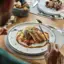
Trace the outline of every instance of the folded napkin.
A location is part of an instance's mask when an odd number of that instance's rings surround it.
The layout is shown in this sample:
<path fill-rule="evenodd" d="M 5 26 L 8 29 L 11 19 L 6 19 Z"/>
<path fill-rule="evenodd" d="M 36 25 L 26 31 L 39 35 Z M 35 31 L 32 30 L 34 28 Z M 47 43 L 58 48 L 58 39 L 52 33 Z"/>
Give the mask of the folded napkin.
<path fill-rule="evenodd" d="M 0 48 L 0 64 L 31 64 L 27 62 L 26 62 L 22 60 L 20 60 L 11 55 L 4 50 Z"/>

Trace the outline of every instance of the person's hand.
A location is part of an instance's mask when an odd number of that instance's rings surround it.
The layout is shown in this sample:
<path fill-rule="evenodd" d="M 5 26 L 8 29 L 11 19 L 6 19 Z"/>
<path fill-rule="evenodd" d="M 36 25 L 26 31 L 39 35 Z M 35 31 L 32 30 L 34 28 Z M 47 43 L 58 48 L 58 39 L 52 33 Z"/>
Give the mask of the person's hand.
<path fill-rule="evenodd" d="M 0 26 L 0 35 L 6 35 L 7 33 L 7 29 L 5 28 L 1 28 Z"/>
<path fill-rule="evenodd" d="M 50 44 L 48 48 L 48 50 L 45 55 L 45 56 L 47 63 L 48 64 L 57 64 L 57 60 L 60 54 L 59 50 L 57 49 L 59 49 L 57 45 L 53 43 L 54 44 Z"/>

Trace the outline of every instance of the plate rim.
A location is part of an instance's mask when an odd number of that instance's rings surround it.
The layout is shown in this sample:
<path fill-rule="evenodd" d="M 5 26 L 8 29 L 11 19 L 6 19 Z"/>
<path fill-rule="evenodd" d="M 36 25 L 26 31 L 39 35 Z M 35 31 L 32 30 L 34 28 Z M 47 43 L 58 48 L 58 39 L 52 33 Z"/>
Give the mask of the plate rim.
<path fill-rule="evenodd" d="M 10 45 L 12 47 L 18 52 L 26 55 L 32 56 L 36 55 L 40 55 L 47 51 L 46 49 L 44 52 L 43 52 L 30 54 L 31 53 L 25 53 L 16 49 L 12 46 Z M 10 31 L 14 28 L 20 25 L 27 24 L 40 24 L 48 28 L 46 25 L 39 23 L 22 23 L 18 24 L 12 27 L 8 30 L 8 34 L 9 34 Z M 8 39 L 8 35 L 7 36 Z M 56 40 L 56 37 L 55 38 Z M 9 42 L 9 44 L 10 44 L 10 43 Z"/>
<path fill-rule="evenodd" d="M 49 13 L 40 8 L 40 6 L 39 6 L 41 2 L 42 1 L 40 1 L 37 6 L 38 10 L 44 13 L 51 15 L 59 15 L 60 13 L 60 11 L 56 11 L 55 13 L 50 13 L 49 11 Z M 48 1 L 46 0 L 43 2 Z"/>

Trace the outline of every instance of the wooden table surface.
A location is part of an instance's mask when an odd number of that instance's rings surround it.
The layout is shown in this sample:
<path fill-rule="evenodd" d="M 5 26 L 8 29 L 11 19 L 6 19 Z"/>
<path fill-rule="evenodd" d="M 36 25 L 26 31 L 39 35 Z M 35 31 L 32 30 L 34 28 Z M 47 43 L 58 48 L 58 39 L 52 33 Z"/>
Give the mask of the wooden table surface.
<path fill-rule="evenodd" d="M 10 29 L 10 27 L 14 26 L 14 25 L 28 21 L 32 21 L 36 19 L 40 19 L 43 23 L 44 24 L 46 24 L 58 27 L 58 28 L 62 28 L 64 24 L 64 20 L 53 20 L 49 18 L 43 16 L 39 16 L 29 13 L 29 16 L 24 18 L 18 18 L 16 23 L 10 26 L 8 26 L 8 29 Z M 0 48 L 3 48 L 5 50 L 9 53 L 20 59 L 21 59 L 18 55 L 11 52 L 6 48 L 4 39 L 4 35 L 0 35 Z M 43 60 L 30 60 L 22 59 L 24 60 L 31 63 L 32 64 L 46 64 L 45 60 L 41 59 Z M 64 55 L 64 49 L 63 51 L 64 47 L 64 44 L 61 49 L 60 49 L 62 54 Z"/>

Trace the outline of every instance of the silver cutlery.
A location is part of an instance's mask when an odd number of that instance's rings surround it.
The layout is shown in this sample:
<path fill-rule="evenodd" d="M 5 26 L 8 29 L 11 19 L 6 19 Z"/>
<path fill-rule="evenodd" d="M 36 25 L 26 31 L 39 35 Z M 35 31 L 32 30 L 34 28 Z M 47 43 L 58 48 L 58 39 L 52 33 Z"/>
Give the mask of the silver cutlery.
<path fill-rule="evenodd" d="M 38 4 L 38 0 L 36 0 L 34 4 L 31 6 L 34 7 Z"/>
<path fill-rule="evenodd" d="M 44 33 L 44 31 L 43 31 L 41 26 L 39 24 L 39 27 L 42 32 L 44 36 L 47 41 L 48 43 L 49 41 Z M 35 19 L 39 22 L 38 23 L 42 24 L 42 21 L 41 21 L 37 19 Z"/>

